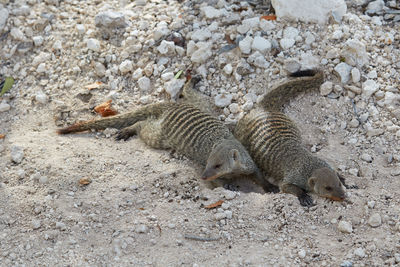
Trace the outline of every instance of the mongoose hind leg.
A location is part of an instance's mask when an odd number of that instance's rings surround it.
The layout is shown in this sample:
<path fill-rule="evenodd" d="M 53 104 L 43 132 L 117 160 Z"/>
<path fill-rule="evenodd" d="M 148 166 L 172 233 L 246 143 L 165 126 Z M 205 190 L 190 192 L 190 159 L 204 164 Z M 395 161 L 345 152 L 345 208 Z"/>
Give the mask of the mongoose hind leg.
<path fill-rule="evenodd" d="M 138 134 L 144 143 L 145 143 L 151 147 L 159 149 L 165 149 L 170 148 L 166 143 L 164 139 L 162 134 L 162 130 L 160 120 L 156 119 L 148 119 L 150 120 L 140 121 L 131 126 L 125 128 L 121 130 L 117 137 L 122 137 L 119 139 L 127 139 L 134 134 Z"/>
<path fill-rule="evenodd" d="M 289 193 L 294 195 L 297 196 L 297 197 L 299 201 L 302 206 L 310 207 L 314 205 L 312 197 L 307 194 L 305 190 L 293 184 L 284 184 L 280 186 L 281 191 L 284 193 Z"/>

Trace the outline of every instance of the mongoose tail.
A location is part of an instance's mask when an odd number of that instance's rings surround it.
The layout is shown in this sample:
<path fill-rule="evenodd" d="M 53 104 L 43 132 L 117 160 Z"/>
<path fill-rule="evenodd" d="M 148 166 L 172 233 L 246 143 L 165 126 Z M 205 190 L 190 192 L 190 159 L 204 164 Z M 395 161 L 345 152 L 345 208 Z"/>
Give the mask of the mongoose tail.
<path fill-rule="evenodd" d="M 313 89 L 318 89 L 324 80 L 323 70 L 305 70 L 297 72 L 290 74 L 291 79 L 282 82 L 268 89 L 266 93 L 259 104 L 259 106 L 268 111 L 280 111 L 283 107 L 283 105 L 288 103 L 292 99 L 301 93 L 309 91 Z"/>
<path fill-rule="evenodd" d="M 149 105 L 136 111 L 105 118 L 97 119 L 76 123 L 70 126 L 57 130 L 57 134 L 66 134 L 86 131 L 91 129 L 96 130 L 103 130 L 107 128 L 114 128 L 121 129 L 127 127 L 136 123 L 136 122 L 144 120 L 150 117 L 158 117 L 162 114 L 163 110 L 171 104 L 161 104 L 155 104 Z"/>

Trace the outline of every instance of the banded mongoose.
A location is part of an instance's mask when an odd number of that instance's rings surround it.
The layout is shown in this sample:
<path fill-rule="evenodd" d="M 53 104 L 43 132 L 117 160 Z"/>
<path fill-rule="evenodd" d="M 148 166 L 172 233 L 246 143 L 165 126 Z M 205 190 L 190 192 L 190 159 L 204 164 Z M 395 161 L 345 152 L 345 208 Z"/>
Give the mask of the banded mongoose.
<path fill-rule="evenodd" d="M 126 140 L 137 133 L 143 141 L 148 145 L 154 148 L 167 149 L 171 148 L 193 160 L 206 168 L 202 174 L 202 179 L 211 181 L 217 178 L 235 175 L 251 175 L 255 182 L 266 188 L 271 185 L 262 178 L 261 174 L 247 151 L 222 122 L 209 114 L 189 104 L 180 104 L 169 102 L 148 105 L 131 112 L 119 115 L 74 124 L 68 127 L 57 130 L 57 134 L 65 134 L 84 131 L 92 129 L 97 130 L 102 130 L 108 128 L 116 128 L 120 130 L 115 139 L 122 139 Z M 192 87 L 197 80 L 193 79 L 185 83 L 185 87 Z"/>
<path fill-rule="evenodd" d="M 307 193 L 315 193 L 320 196 L 339 201 L 346 197 L 342 185 L 346 186 L 343 178 L 336 173 L 325 161 L 311 154 L 302 143 L 300 132 L 296 126 L 281 110 L 283 105 L 300 93 L 313 88 L 319 88 L 323 81 L 323 72 L 310 70 L 293 74 L 293 78 L 269 89 L 257 107 L 241 118 L 236 125 L 234 133 L 236 138 L 246 147 L 259 168 L 263 171 L 270 183 L 279 187 L 281 192 L 295 194 L 303 206 L 313 206 L 313 200 Z M 191 97 L 200 99 L 195 93 L 185 94 Z"/>

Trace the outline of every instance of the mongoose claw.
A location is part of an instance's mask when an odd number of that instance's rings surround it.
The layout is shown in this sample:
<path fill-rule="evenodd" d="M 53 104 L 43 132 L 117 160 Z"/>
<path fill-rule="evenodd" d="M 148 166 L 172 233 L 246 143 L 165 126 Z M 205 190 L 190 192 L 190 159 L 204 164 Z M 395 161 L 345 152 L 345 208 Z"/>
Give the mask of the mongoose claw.
<path fill-rule="evenodd" d="M 310 207 L 316 205 L 313 202 L 313 201 L 312 197 L 305 193 L 301 194 L 303 195 L 298 196 L 298 198 L 300 202 L 301 205 L 306 207 Z"/>
<path fill-rule="evenodd" d="M 271 184 L 267 186 L 263 186 L 265 187 L 263 188 L 265 192 L 272 193 L 278 193 L 280 192 L 279 187 Z"/>
<path fill-rule="evenodd" d="M 224 183 L 223 188 L 230 191 L 239 191 L 239 187 L 232 184 L 225 184 Z"/>
<path fill-rule="evenodd" d="M 125 141 L 129 139 L 131 135 L 125 131 L 123 130 L 122 130 L 118 132 L 115 138 L 117 140 L 123 140 Z"/>

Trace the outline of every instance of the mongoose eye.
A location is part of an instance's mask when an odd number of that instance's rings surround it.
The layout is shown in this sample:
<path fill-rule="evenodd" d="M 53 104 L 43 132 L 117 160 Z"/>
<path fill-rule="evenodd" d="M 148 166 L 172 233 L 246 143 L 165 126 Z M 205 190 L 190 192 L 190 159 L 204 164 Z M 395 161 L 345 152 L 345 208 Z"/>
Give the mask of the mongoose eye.
<path fill-rule="evenodd" d="M 332 191 L 332 187 L 328 186 L 324 188 L 328 191 Z"/>
<path fill-rule="evenodd" d="M 220 164 L 216 164 L 214 167 L 215 169 L 219 169 L 222 165 Z"/>

